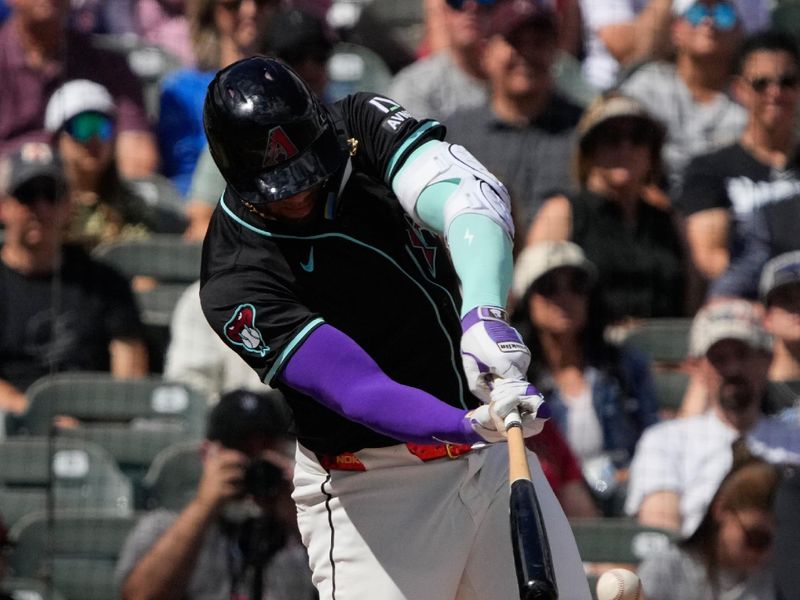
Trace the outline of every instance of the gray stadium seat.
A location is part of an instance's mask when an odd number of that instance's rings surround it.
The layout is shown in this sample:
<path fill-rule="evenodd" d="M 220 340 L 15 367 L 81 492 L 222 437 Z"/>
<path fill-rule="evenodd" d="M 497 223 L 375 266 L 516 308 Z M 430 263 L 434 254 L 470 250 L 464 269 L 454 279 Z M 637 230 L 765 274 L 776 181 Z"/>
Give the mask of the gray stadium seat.
<path fill-rule="evenodd" d="M 160 283 L 172 283 L 188 285 L 198 279 L 200 274 L 201 244 L 188 242 L 178 235 L 162 234 L 139 240 L 130 240 L 98 245 L 93 252 L 93 257 L 112 266 L 129 278 L 137 276 L 148 276 Z"/>
<path fill-rule="evenodd" d="M 595 519 L 575 519 L 570 522 L 582 560 L 587 563 L 616 563 L 636 565 L 652 553 L 666 548 L 676 534 L 660 528 L 643 526 L 633 519 L 625 518 L 599 518 Z"/>
<path fill-rule="evenodd" d="M 182 510 L 194 496 L 200 481 L 202 473 L 201 444 L 197 442 L 189 442 L 174 445 L 164 449 L 156 456 L 143 480 L 143 486 L 146 497 L 146 506 L 147 510 L 161 507 L 176 511 Z"/>
<path fill-rule="evenodd" d="M 135 506 L 141 505 L 140 482 L 150 464 L 160 450 L 178 442 L 203 439 L 207 407 L 207 399 L 205 395 L 182 383 L 171 382 L 159 377 L 136 379 L 116 379 L 105 373 L 76 372 L 59 374 L 38 379 L 27 391 L 29 406 L 19 419 L 21 432 L 33 435 L 45 435 L 51 430 L 54 417 L 58 415 L 68 415 L 81 421 L 80 427 L 57 429 L 58 436 L 86 439 L 103 447 L 113 456 L 122 470 L 134 483 Z"/>
<path fill-rule="evenodd" d="M 50 440 L 40 437 L 20 437 L 8 438 L 0 443 L 0 509 L 6 522 L 11 525 L 26 514 L 39 510 L 46 510 L 50 499 L 54 508 L 91 508 L 115 511 L 121 514 L 130 514 L 133 510 L 133 494 L 131 482 L 121 473 L 114 460 L 104 449 L 90 442 L 78 439 L 64 439 Z"/>
<path fill-rule="evenodd" d="M 113 578 L 116 562 L 123 543 L 136 521 L 136 517 L 98 511 L 66 511 L 55 511 L 51 517 L 41 512 L 26 515 L 11 528 L 10 535 L 17 544 L 8 561 L 15 577 L 38 578 L 49 576 L 53 585 L 68 600 L 111 600 L 118 597 Z"/>
<path fill-rule="evenodd" d="M 634 327 L 623 340 L 624 344 L 638 350 L 646 355 L 655 363 L 670 365 L 678 365 L 684 361 L 688 354 L 688 340 L 692 319 L 688 318 L 653 318 L 644 321 Z"/>
<path fill-rule="evenodd" d="M 656 396 L 660 410 L 668 414 L 673 414 L 677 412 L 681 405 L 689 380 L 689 374 L 683 371 L 673 370 L 652 370 L 652 375 Z"/>

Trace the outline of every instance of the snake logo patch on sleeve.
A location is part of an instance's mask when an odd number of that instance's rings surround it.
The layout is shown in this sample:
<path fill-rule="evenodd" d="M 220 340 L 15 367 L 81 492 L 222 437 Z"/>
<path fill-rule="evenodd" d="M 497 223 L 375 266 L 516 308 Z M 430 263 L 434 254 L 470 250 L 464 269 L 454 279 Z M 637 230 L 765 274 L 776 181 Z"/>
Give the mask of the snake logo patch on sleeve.
<path fill-rule="evenodd" d="M 249 304 L 243 304 L 238 306 L 230 320 L 225 324 L 224 333 L 226 339 L 234 345 L 243 347 L 245 351 L 264 357 L 270 349 L 264 342 L 262 334 L 255 326 L 256 311 L 253 305 Z"/>

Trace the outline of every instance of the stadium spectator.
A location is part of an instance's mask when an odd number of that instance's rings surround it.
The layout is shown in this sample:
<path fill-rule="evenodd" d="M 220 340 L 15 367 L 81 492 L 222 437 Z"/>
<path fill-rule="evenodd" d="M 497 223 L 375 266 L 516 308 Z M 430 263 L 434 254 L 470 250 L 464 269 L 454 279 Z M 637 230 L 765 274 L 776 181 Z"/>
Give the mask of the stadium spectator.
<path fill-rule="evenodd" d="M 568 518 L 591 518 L 599 516 L 599 512 L 589 492 L 577 459 L 559 430 L 552 422 L 546 422 L 541 433 L 525 440 L 526 446 L 537 455 L 546 478 Z"/>
<path fill-rule="evenodd" d="M 184 382 L 206 393 L 210 401 L 215 403 L 223 393 L 239 388 L 245 388 L 257 391 L 267 389 L 253 370 L 214 333 L 203 314 L 199 294 L 199 281 L 188 287 L 175 305 L 170 324 L 170 337 L 163 374 L 169 379 Z"/>
<path fill-rule="evenodd" d="M 115 0 L 111 1 L 101 0 L 71 0 L 70 5 L 68 29 L 87 34 L 108 34 L 115 35 L 136 34 L 136 27 L 133 16 L 134 5 L 143 0 Z"/>
<path fill-rule="evenodd" d="M 797 137 L 795 133 L 795 122 L 800 94 L 800 53 L 793 38 L 787 34 L 769 31 L 757 34 L 745 40 L 739 52 L 734 90 L 748 114 L 748 121 L 739 139 L 731 145 L 693 159 L 686 169 L 682 194 L 675 201 L 675 208 L 685 218 L 687 239 L 693 262 L 701 274 L 712 281 L 712 293 L 717 294 L 713 280 L 719 277 L 729 265 L 730 257 L 738 255 L 743 244 L 749 243 L 742 234 L 757 208 L 795 196 L 800 186 L 800 172 L 796 163 Z M 761 262 L 752 275 L 751 289 L 757 285 Z"/>
<path fill-rule="evenodd" d="M 657 402 L 647 363 L 643 357 L 609 344 L 603 338 L 605 323 L 596 292 L 597 270 L 576 244 L 566 241 L 537 243 L 524 249 L 518 258 L 514 273 L 513 292 L 518 299 L 515 315 L 519 320 L 519 329 L 533 356 L 527 377 L 547 398 L 554 422 L 566 438 L 589 480 L 601 463 L 613 466 L 614 481 L 607 482 L 610 489 L 623 480 L 637 441 L 645 428 L 657 422 Z"/>
<path fill-rule="evenodd" d="M 753 298 L 757 296 L 758 283 L 762 269 L 770 258 L 800 249 L 800 222 L 796 219 L 800 211 L 800 197 L 794 196 L 765 205 L 755 210 L 751 218 L 743 223 L 741 235 L 742 241 L 741 250 L 733 255 L 727 269 L 712 285 L 708 294 L 713 297 L 726 296 Z"/>
<path fill-rule="evenodd" d="M 67 224 L 66 241 L 79 243 L 90 249 L 100 243 L 146 237 L 154 233 L 183 233 L 187 223 L 179 197 L 170 182 L 158 175 L 128 181 L 121 177 L 114 158 L 114 121 L 116 106 L 107 89 L 100 84 L 87 80 L 71 80 L 55 91 L 47 105 L 45 116 L 45 127 L 51 133 L 64 167 L 71 207 L 71 213 Z"/>
<path fill-rule="evenodd" d="M 159 159 L 156 140 L 147 119 L 140 82 L 132 72 L 123 56 L 115 52 L 94 47 L 89 36 L 67 30 L 68 0 L 14 0 L 11 17 L 0 27 L 0 92 L 0 152 L 6 152 L 25 141 L 45 141 L 48 136 L 44 128 L 44 109 L 52 92 L 67 80 L 84 78 L 99 82 L 109 90 L 117 105 L 115 154 L 120 172 L 127 177 L 146 176 L 156 171 Z"/>
<path fill-rule="evenodd" d="M 326 101 L 326 90 L 328 83 L 327 62 L 333 50 L 334 34 L 329 31 L 324 21 L 310 13 L 295 7 L 282 9 L 275 13 L 266 28 L 262 43 L 263 54 L 274 56 L 291 66 L 318 97 Z"/>
<path fill-rule="evenodd" d="M 759 287 L 761 300 L 765 307 L 764 324 L 766 329 L 773 337 L 773 356 L 769 371 L 770 390 L 767 409 L 771 412 L 778 412 L 795 404 L 798 394 L 788 384 L 800 381 L 800 251 L 794 251 L 777 256 L 766 264 L 762 272 Z"/>
<path fill-rule="evenodd" d="M 608 0 L 601 2 L 590 0 L 581 0 L 580 4 L 584 25 L 586 53 L 584 68 L 587 80 L 599 90 L 608 90 L 616 84 L 621 70 L 635 68 L 642 60 L 670 58 L 674 43 L 673 16 L 683 14 L 694 4 L 704 4 L 713 10 L 708 16 L 712 17 L 717 5 L 734 5 L 746 31 L 751 32 L 764 28 L 769 22 L 769 3 L 765 0 L 735 0 L 731 2 L 695 2 L 691 0 Z"/>
<path fill-rule="evenodd" d="M 630 472 L 626 512 L 644 524 L 677 529 L 687 536 L 694 532 L 722 475 L 732 466 L 731 444 L 742 437 L 752 451 L 770 462 L 800 462 L 800 430 L 762 413 L 761 406 L 767 390 L 767 374 L 771 357 L 772 339 L 763 328 L 761 312 L 749 301 L 733 299 L 713 302 L 702 308 L 695 317 L 690 334 L 690 354 L 699 360 L 699 372 L 707 394 L 707 410 L 701 414 L 662 422 L 648 429 L 637 444 Z"/>
<path fill-rule="evenodd" d="M 93 261 L 80 248 L 61 245 L 61 233 L 69 208 L 62 171 L 52 149 L 44 143 L 29 142 L 4 157 L 0 165 L 0 221 L 5 227 L 4 241 L 0 255 L 0 410 L 15 413 L 23 412 L 27 405 L 25 390 L 35 379 L 53 372 L 76 370 L 108 371 L 119 377 L 143 376 L 147 373 L 148 356 L 142 336 L 143 330 L 132 294 L 126 279 L 111 269 Z"/>
<path fill-rule="evenodd" d="M 669 48 L 669 29 L 672 0 L 615 0 L 600 2 L 589 0 L 580 0 L 580 8 L 584 31 L 584 44 L 586 55 L 583 61 L 584 76 L 591 86 L 601 92 L 612 88 L 617 81 L 620 69 L 652 56 L 667 56 Z"/>
<path fill-rule="evenodd" d="M 190 39 L 189 22 L 186 13 L 187 0 L 136 0 L 131 12 L 135 21 L 135 28 L 144 41 L 162 48 L 179 59 L 181 64 L 187 67 L 195 66 L 195 56 Z"/>
<path fill-rule="evenodd" d="M 687 534 L 683 540 L 647 557 L 637 570 L 648 600 L 706 600 L 710 598 L 724 598 L 728 600 L 775 600 L 772 564 L 772 552 L 776 531 L 775 498 L 780 482 L 780 470 L 766 461 L 751 459 L 741 464 L 736 464 L 724 478 L 710 501 L 696 530 Z"/>
<path fill-rule="evenodd" d="M 207 438 L 203 446 L 203 473 L 196 495 L 180 513 L 161 508 L 144 515 L 126 540 L 117 563 L 116 576 L 124 600 L 171 597 L 192 600 L 227 600 L 233 598 L 269 598 L 273 600 L 309 600 L 316 598 L 306 553 L 298 538 L 294 507 L 290 497 L 291 460 L 283 452 L 288 429 L 287 414 L 276 391 L 264 397 L 241 389 L 224 394 L 209 416 Z"/>
<path fill-rule="evenodd" d="M 482 62 L 482 40 L 485 34 L 485 24 L 494 4 L 472 0 L 464 1 L 458 8 L 443 0 L 436 0 L 441 6 L 440 10 L 442 35 L 445 39 L 443 47 L 399 71 L 395 76 L 388 91 L 388 96 L 396 100 L 412 114 L 424 115 L 444 121 L 458 109 L 473 108 L 484 105 L 488 98 L 488 86 Z"/>
<path fill-rule="evenodd" d="M 663 157 L 671 194 L 678 196 L 685 167 L 691 158 L 732 143 L 743 130 L 746 120 L 746 112 L 730 95 L 734 64 L 733 56 L 743 34 L 743 26 L 733 3 L 675 2 L 674 7 L 682 6 L 682 11 L 676 15 L 669 31 L 675 51 L 674 61 L 661 60 L 648 63 L 635 70 L 621 85 L 621 91 L 641 102 L 652 116 L 661 122 L 666 129 Z M 653 0 L 651 5 L 661 1 Z"/>
<path fill-rule="evenodd" d="M 546 240 L 569 240 L 581 246 L 586 255 L 597 267 L 605 307 L 609 314 L 609 323 L 619 323 L 631 318 L 667 317 L 683 315 L 683 258 L 680 238 L 669 213 L 648 201 L 655 181 L 659 178 L 663 129 L 637 101 L 617 93 L 610 93 L 598 98 L 588 107 L 578 126 L 579 139 L 575 151 L 574 163 L 579 190 L 576 194 L 553 196 L 544 203 L 529 231 L 528 244 Z"/>
<path fill-rule="evenodd" d="M 162 173 L 171 179 L 183 196 L 188 192 L 191 178 L 199 155 L 205 143 L 202 120 L 202 107 L 207 87 L 215 72 L 243 57 L 254 54 L 267 24 L 279 5 L 279 0 L 186 0 L 186 9 L 196 66 L 180 69 L 166 76 L 161 85 L 158 130 L 158 142 L 162 157 Z"/>
<path fill-rule="evenodd" d="M 477 159 L 504 182 L 515 202 L 515 217 L 520 224 L 527 226 L 546 195 L 561 189 L 569 178 L 569 156 L 576 125 L 582 111 L 555 91 L 551 72 L 557 52 L 557 29 L 555 12 L 533 0 L 515 0 L 498 4 L 490 18 L 483 59 L 491 90 L 489 103 L 477 108 L 456 111 L 445 123 L 451 140 L 470 149 Z"/>

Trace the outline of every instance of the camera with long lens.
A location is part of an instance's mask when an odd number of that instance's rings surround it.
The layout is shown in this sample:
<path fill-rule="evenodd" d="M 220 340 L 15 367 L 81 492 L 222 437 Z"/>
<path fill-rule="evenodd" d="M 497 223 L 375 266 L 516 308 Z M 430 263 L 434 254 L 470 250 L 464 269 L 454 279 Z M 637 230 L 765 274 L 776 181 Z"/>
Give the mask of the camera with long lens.
<path fill-rule="evenodd" d="M 283 473 L 282 470 L 264 459 L 257 458 L 252 460 L 245 472 L 244 479 L 244 485 L 245 493 L 251 495 L 256 498 L 271 498 L 278 495 L 284 483 Z"/>

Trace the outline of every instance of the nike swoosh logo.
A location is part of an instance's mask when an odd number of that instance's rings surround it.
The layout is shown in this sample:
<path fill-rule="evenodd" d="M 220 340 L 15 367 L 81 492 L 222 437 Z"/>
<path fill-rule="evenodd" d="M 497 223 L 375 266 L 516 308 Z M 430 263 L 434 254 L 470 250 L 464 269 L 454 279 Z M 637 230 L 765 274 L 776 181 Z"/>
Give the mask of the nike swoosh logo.
<path fill-rule="evenodd" d="M 315 267 L 314 262 L 314 247 L 312 246 L 310 250 L 307 262 L 301 262 L 300 265 L 303 270 L 309 273 L 313 272 Z"/>

